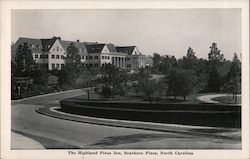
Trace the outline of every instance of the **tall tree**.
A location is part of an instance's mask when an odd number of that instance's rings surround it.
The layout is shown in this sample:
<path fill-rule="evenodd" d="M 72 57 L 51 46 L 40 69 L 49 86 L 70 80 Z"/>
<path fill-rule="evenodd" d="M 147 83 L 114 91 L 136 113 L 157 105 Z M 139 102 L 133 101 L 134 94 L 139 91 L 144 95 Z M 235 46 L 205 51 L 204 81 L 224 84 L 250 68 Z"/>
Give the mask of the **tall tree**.
<path fill-rule="evenodd" d="M 195 53 L 191 47 L 189 47 L 187 51 L 187 52 L 186 56 L 182 57 L 184 58 L 180 60 L 179 61 L 183 69 L 192 69 L 196 70 L 197 62 L 197 56 L 196 58 Z"/>
<path fill-rule="evenodd" d="M 221 51 L 217 48 L 217 44 L 216 43 L 212 43 L 212 46 L 210 48 L 210 52 L 208 54 L 208 62 L 209 66 L 208 77 L 208 83 L 207 88 L 209 92 L 219 92 L 221 88 L 222 84 L 222 79 L 219 73 L 218 72 L 218 68 L 222 63 L 225 59 L 224 60 L 224 55 L 219 52 Z"/>
<path fill-rule="evenodd" d="M 37 68 L 35 61 L 34 61 L 32 56 L 32 52 L 28 45 L 28 43 L 24 43 L 21 45 L 19 45 L 16 51 L 15 66 L 16 68 L 15 72 L 15 76 L 19 76 L 32 77 L 34 74 Z"/>
<path fill-rule="evenodd" d="M 210 52 L 208 54 L 208 59 L 210 67 L 214 67 L 215 65 L 215 67 L 222 63 L 225 59 L 224 60 L 224 55 L 220 53 L 220 51 L 217 47 L 217 43 L 212 43 L 212 46 L 210 48 Z"/>
<path fill-rule="evenodd" d="M 233 94 L 233 98 L 235 99 L 235 104 L 237 101 L 237 96 L 236 94 L 240 92 L 241 88 L 241 63 L 236 53 L 234 53 L 233 61 L 232 62 L 228 73 L 226 77 L 226 82 L 228 86 L 228 90 Z"/>
<path fill-rule="evenodd" d="M 64 58 L 65 64 L 65 69 L 66 73 L 67 81 L 69 84 L 74 84 L 78 76 L 79 70 L 80 64 L 81 66 L 81 60 L 80 62 L 81 58 L 79 54 L 78 55 L 79 50 L 77 49 L 73 43 L 70 43 L 66 50 L 66 57 Z"/>

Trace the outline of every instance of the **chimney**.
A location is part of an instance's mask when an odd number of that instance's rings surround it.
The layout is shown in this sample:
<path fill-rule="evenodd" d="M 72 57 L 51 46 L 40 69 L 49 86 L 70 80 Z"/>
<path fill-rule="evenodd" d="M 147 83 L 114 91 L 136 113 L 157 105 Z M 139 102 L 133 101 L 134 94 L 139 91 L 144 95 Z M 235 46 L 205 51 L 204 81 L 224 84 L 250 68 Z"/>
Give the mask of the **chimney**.
<path fill-rule="evenodd" d="M 79 39 L 77 39 L 77 42 L 79 42 Z"/>

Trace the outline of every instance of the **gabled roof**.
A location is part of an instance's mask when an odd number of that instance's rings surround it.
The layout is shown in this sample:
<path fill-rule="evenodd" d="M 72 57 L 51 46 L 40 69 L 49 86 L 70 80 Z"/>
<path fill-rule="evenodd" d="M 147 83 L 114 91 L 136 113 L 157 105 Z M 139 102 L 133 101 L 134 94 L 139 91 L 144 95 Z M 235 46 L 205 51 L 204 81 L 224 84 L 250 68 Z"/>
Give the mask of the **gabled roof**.
<path fill-rule="evenodd" d="M 52 46 L 57 39 L 58 38 L 54 37 L 50 39 L 41 39 L 42 46 L 42 50 L 45 51 L 49 51 Z"/>
<path fill-rule="evenodd" d="M 38 52 L 36 53 L 42 52 L 42 43 L 40 39 L 36 39 L 30 38 L 20 37 L 12 47 L 11 49 L 13 53 L 14 52 L 15 52 L 19 45 L 24 45 L 22 44 L 27 43 L 30 48 L 32 51 L 33 52 Z"/>
<path fill-rule="evenodd" d="M 85 45 L 88 53 L 101 53 L 101 52 L 106 44 L 98 44 L 100 43 L 97 44 Z"/>
<path fill-rule="evenodd" d="M 113 44 L 109 43 L 110 44 L 106 44 L 106 45 L 108 48 L 110 52 L 117 52 L 116 48 Z"/>
<path fill-rule="evenodd" d="M 126 53 L 129 55 L 131 55 L 133 52 L 136 46 L 126 46 L 122 47 L 116 47 L 117 52 Z"/>
<path fill-rule="evenodd" d="M 73 43 L 75 47 L 79 50 L 79 54 L 87 54 L 87 52 L 85 44 L 81 42 L 69 41 L 63 40 L 59 40 L 59 41 L 61 44 L 63 48 L 63 50 L 64 48 L 66 53 L 66 48 L 72 43 Z M 83 52 L 80 51 L 81 49 L 82 51 Z"/>

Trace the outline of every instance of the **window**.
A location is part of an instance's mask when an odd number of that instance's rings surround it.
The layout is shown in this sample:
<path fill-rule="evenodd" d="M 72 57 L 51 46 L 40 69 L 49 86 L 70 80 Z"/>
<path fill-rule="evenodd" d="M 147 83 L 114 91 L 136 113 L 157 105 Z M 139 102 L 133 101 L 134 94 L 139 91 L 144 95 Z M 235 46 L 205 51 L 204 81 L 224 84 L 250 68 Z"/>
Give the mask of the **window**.
<path fill-rule="evenodd" d="M 61 64 L 61 69 L 64 69 L 64 64 Z"/>
<path fill-rule="evenodd" d="M 94 64 L 89 64 L 89 68 L 90 66 L 92 69 L 93 65 Z"/>
<path fill-rule="evenodd" d="M 55 57 L 55 55 L 51 55 L 52 59 L 56 58 Z"/>
<path fill-rule="evenodd" d="M 98 67 L 98 63 L 97 63 L 93 65 L 95 66 L 93 67 Z"/>
<path fill-rule="evenodd" d="M 59 69 L 60 65 L 58 64 L 56 64 L 56 68 Z"/>
<path fill-rule="evenodd" d="M 57 51 L 59 51 L 59 47 L 57 45 Z"/>
<path fill-rule="evenodd" d="M 56 59 L 59 59 L 61 57 L 58 55 L 56 55 Z"/>
<path fill-rule="evenodd" d="M 64 59 L 64 57 L 65 56 L 61 55 L 61 59 Z"/>
<path fill-rule="evenodd" d="M 84 55 L 83 54 L 82 59 L 84 59 Z"/>
<path fill-rule="evenodd" d="M 52 63 L 52 69 L 55 69 L 55 64 Z"/>
<path fill-rule="evenodd" d="M 92 60 L 93 58 L 93 56 L 89 56 L 89 59 Z"/>
<path fill-rule="evenodd" d="M 98 59 L 98 56 L 93 57 L 96 59 Z"/>
<path fill-rule="evenodd" d="M 131 64 L 127 64 L 127 68 L 131 68 Z"/>
<path fill-rule="evenodd" d="M 60 50 L 61 51 L 62 51 L 61 47 Z"/>
<path fill-rule="evenodd" d="M 132 59 L 129 57 L 128 56 L 127 61 L 130 61 Z"/>
<path fill-rule="evenodd" d="M 40 58 L 47 59 L 48 59 L 48 55 L 40 55 Z"/>
<path fill-rule="evenodd" d="M 105 59 L 107 59 L 107 56 L 105 56 Z"/>
<path fill-rule="evenodd" d="M 88 59 L 88 56 L 86 56 L 86 59 Z"/>
<path fill-rule="evenodd" d="M 107 56 L 108 59 L 111 59 L 109 58 L 111 57 Z"/>
<path fill-rule="evenodd" d="M 104 59 L 104 56 L 102 56 L 102 59 Z"/>
<path fill-rule="evenodd" d="M 38 54 L 35 54 L 35 58 L 38 58 Z"/>

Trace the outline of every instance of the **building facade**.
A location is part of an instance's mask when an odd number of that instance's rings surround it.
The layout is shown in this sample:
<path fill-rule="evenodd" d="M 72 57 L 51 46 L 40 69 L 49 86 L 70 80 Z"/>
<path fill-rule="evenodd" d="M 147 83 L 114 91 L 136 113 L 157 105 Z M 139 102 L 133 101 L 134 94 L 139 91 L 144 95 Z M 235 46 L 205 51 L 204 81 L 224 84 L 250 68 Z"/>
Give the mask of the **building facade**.
<path fill-rule="evenodd" d="M 146 56 L 139 52 L 138 48 L 135 46 L 115 46 L 111 43 L 107 44 L 102 43 L 90 42 L 70 41 L 63 40 L 59 37 L 54 37 L 50 39 L 38 39 L 26 38 L 20 37 L 17 41 L 11 48 L 12 60 L 15 60 L 15 56 L 18 46 L 24 44 L 22 43 L 27 43 L 32 52 L 32 55 L 35 62 L 43 66 L 49 70 L 57 69 L 59 70 L 63 68 L 65 64 L 64 59 L 67 53 L 67 47 L 72 43 L 78 50 L 81 58 L 81 62 L 85 64 L 86 66 L 95 68 L 99 68 L 107 64 L 111 64 L 117 67 L 124 69 L 131 70 L 135 71 L 146 66 L 145 60 Z"/>

